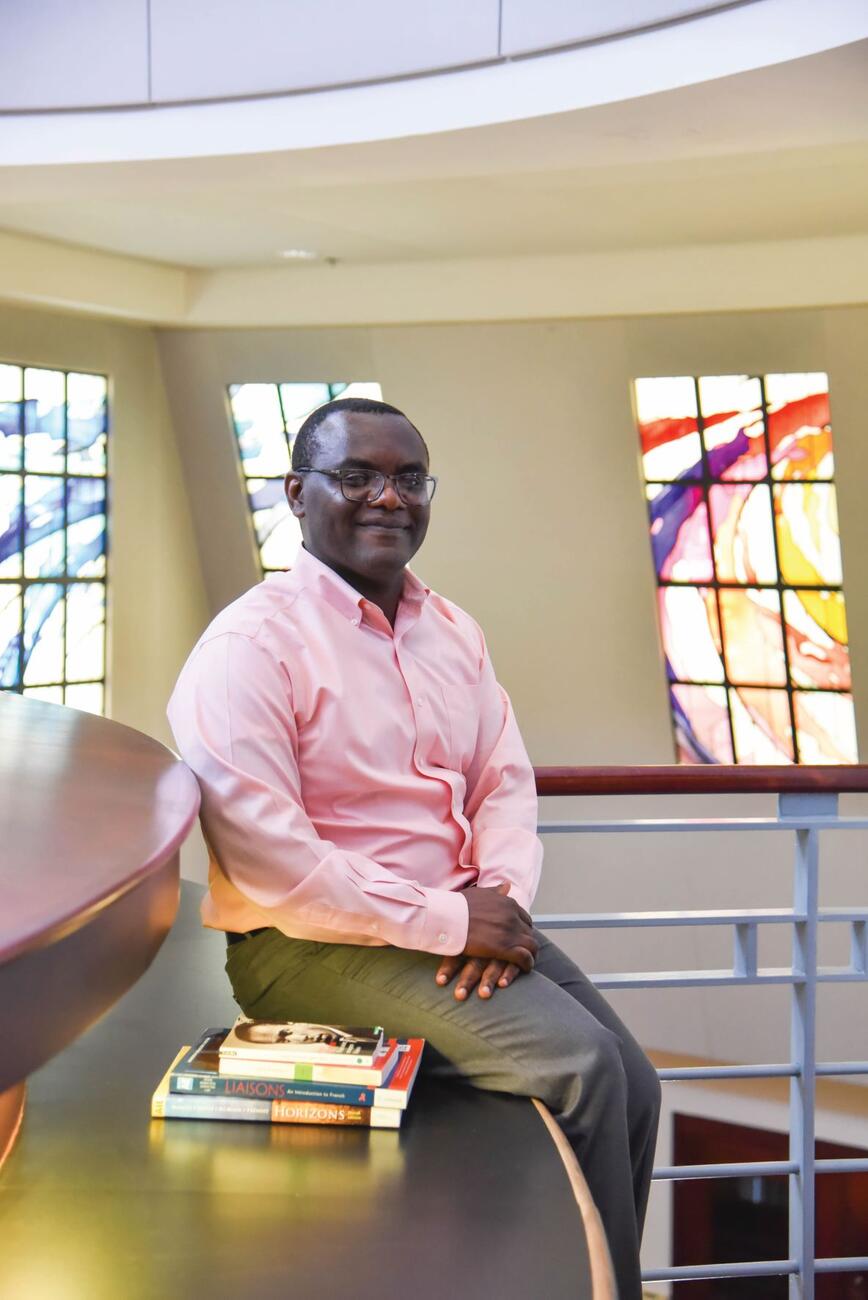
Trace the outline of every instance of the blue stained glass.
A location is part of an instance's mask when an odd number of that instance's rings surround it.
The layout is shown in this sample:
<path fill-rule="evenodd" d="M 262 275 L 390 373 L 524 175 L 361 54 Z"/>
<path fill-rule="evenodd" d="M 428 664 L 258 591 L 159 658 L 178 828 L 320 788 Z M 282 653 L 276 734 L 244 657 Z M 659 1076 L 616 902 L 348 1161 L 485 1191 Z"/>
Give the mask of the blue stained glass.
<path fill-rule="evenodd" d="M 289 469 L 289 455 L 277 387 L 272 384 L 246 384 L 230 386 L 230 399 L 244 474 L 248 476 L 283 474 Z"/>
<path fill-rule="evenodd" d="M 107 392 L 107 382 L 103 376 L 71 373 L 67 377 L 67 427 L 68 473 L 104 475 L 106 471 Z"/>
<path fill-rule="evenodd" d="M 100 582 L 71 584 L 67 591 L 66 630 L 66 681 L 90 681 L 104 677 L 104 641 L 105 597 L 104 584 Z"/>
<path fill-rule="evenodd" d="M 22 372 L 19 366 L 0 365 L 0 470 L 17 470 L 21 468 L 22 454 L 21 420 L 22 416 Z"/>
<path fill-rule="evenodd" d="M 24 603 L 24 685 L 31 685 L 61 681 L 63 676 L 64 592 L 62 584 L 44 583 L 34 583 L 25 590 Z"/>
<path fill-rule="evenodd" d="M 293 563 L 301 543 L 300 526 L 288 508 L 283 491 L 283 478 L 289 467 L 289 447 L 304 420 L 321 405 L 337 397 L 359 397 L 382 400 L 382 390 L 377 382 L 304 382 L 231 384 L 228 391 L 231 412 L 261 563 L 264 569 L 286 569 Z"/>
<path fill-rule="evenodd" d="M 62 472 L 64 468 L 65 436 L 65 378 L 63 372 L 27 368 L 24 373 L 24 416 L 25 468 L 42 472 Z"/>
<path fill-rule="evenodd" d="M 61 477 L 27 476 L 25 480 L 25 542 L 24 559 L 25 577 L 62 576 L 64 566 L 64 481 Z"/>
<path fill-rule="evenodd" d="M 23 479 L 17 475 L 0 474 L 0 577 L 20 577 L 22 572 L 22 559 L 20 547 L 21 535 L 20 531 L 23 490 Z"/>
<path fill-rule="evenodd" d="M 333 398 L 333 390 L 343 386 L 324 383 L 284 383 L 279 386 L 282 406 L 288 432 L 292 440 L 300 426 L 310 413 Z"/>
<path fill-rule="evenodd" d="M 106 459 L 107 423 L 107 380 L 102 376 L 1 364 L 0 369 L 0 580 L 0 688 L 100 713 L 104 707 L 107 498 Z"/>
<path fill-rule="evenodd" d="M 102 577 L 105 571 L 106 515 L 105 510 L 105 480 L 98 478 L 68 478 L 67 483 L 67 571 L 70 576 Z"/>
<path fill-rule="evenodd" d="M 18 682 L 19 650 L 21 642 L 21 588 L 16 584 L 2 583 L 0 587 L 0 688 L 14 687 Z"/>

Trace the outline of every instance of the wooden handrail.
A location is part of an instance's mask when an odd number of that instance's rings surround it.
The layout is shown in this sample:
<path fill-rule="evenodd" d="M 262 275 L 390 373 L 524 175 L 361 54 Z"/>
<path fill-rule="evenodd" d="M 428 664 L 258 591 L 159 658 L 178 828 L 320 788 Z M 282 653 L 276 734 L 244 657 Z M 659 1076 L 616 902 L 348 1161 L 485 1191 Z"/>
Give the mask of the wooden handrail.
<path fill-rule="evenodd" d="M 868 792 L 868 765 L 768 766 L 700 765 L 560 767 L 547 766 L 535 767 L 536 788 L 539 796 L 598 795 L 726 794 L 853 793 Z"/>

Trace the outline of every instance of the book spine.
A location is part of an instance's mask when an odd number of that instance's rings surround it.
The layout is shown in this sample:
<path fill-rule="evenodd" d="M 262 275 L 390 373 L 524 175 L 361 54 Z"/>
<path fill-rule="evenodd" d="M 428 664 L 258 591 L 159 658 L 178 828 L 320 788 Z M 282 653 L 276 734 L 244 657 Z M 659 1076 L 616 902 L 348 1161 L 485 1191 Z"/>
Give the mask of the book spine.
<path fill-rule="evenodd" d="M 270 1103 L 277 1100 L 297 1100 L 345 1105 L 369 1106 L 380 1099 L 374 1096 L 375 1089 L 370 1086 L 358 1086 L 351 1084 L 323 1084 L 314 1082 L 273 1080 L 249 1080 L 211 1074 L 197 1075 L 183 1072 L 171 1074 L 170 1087 L 172 1095 L 216 1096 L 255 1100 Z"/>
<path fill-rule="evenodd" d="M 277 1101 L 272 1104 L 272 1121 L 280 1123 L 316 1124 L 344 1126 L 387 1127 L 396 1128 L 400 1126 L 401 1110 L 373 1107 L 358 1107 L 295 1101 Z"/>
<path fill-rule="evenodd" d="M 171 1093 L 165 1094 L 158 1091 L 152 1098 L 151 1111 L 152 1119 L 190 1119 L 265 1122 L 383 1128 L 396 1128 L 400 1125 L 401 1111 L 389 1108 L 362 1107 L 303 1101 L 260 1101 L 243 1098 L 206 1096 L 181 1096 Z"/>
<path fill-rule="evenodd" d="M 181 1096 L 172 1093 L 164 1094 L 158 1092 L 152 1097 L 151 1114 L 152 1118 L 209 1119 L 241 1120 L 267 1122 L 271 1121 L 271 1102 L 243 1098 L 231 1098 L 197 1096 L 193 1097 Z"/>
<path fill-rule="evenodd" d="M 290 1065 L 305 1065 L 358 1068 L 371 1067 L 374 1063 L 378 1052 L 362 1052 L 351 1054 L 334 1051 L 311 1050 L 287 1048 L 271 1050 L 266 1046 L 259 1045 L 256 1049 L 250 1050 L 246 1047 L 228 1046 L 224 1044 L 219 1050 L 219 1055 L 223 1058 L 252 1063 L 264 1061 Z"/>
<path fill-rule="evenodd" d="M 358 1070 L 346 1071 L 341 1066 L 284 1065 L 261 1061 L 251 1062 L 233 1058 L 223 1058 L 221 1062 L 220 1077 L 255 1079 L 270 1078 L 288 1082 L 311 1082 L 321 1084 L 348 1084 L 352 1086 L 369 1086 L 380 1087 L 389 1075 L 392 1064 L 391 1058 L 385 1065 Z"/>

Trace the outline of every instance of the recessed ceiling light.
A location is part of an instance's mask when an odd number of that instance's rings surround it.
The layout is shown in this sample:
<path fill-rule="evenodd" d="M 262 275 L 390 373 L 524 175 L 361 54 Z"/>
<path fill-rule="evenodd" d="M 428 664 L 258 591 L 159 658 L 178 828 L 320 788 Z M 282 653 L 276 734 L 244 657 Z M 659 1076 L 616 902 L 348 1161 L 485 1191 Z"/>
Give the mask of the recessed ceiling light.
<path fill-rule="evenodd" d="M 279 256 L 284 259 L 305 261 L 316 260 L 319 255 L 316 251 L 302 248 L 290 248 L 280 251 Z"/>

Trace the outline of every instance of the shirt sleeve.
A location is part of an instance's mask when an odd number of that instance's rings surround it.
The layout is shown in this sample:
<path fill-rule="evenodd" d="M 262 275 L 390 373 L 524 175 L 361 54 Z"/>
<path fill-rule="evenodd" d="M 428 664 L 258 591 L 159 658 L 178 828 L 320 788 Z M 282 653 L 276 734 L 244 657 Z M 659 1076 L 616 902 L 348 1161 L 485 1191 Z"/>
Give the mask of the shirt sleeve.
<path fill-rule="evenodd" d="M 440 954 L 461 953 L 467 939 L 468 907 L 461 893 L 427 887 L 399 877 L 363 854 L 347 851 L 320 837 L 304 810 L 290 672 L 250 637 L 226 632 L 199 644 L 182 672 L 169 704 L 168 715 L 181 757 L 196 775 L 201 791 L 202 829 L 222 872 L 262 916 L 264 925 L 272 925 L 293 937 L 293 925 L 334 935 L 334 942 L 383 943 Z"/>
<path fill-rule="evenodd" d="M 529 911 L 538 886 L 543 856 L 542 845 L 537 834 L 538 806 L 533 769 L 522 739 L 509 698 L 498 682 L 483 638 L 477 742 L 472 761 L 465 774 L 467 786 L 464 812 L 471 826 L 473 859 L 478 871 L 478 884 L 487 887 L 508 882 L 510 895 Z"/>

